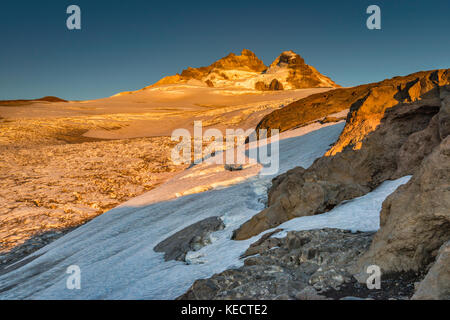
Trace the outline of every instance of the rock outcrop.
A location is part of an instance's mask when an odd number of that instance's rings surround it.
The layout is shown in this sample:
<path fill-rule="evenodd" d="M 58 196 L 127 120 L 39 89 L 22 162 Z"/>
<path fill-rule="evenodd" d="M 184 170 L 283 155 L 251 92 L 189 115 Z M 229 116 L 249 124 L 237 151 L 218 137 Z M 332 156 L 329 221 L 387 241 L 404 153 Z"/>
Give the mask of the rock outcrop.
<path fill-rule="evenodd" d="M 414 284 L 423 279 L 423 275 L 419 273 L 399 273 L 381 276 L 381 289 L 375 290 L 367 288 L 367 284 L 359 284 L 353 277 L 351 272 L 354 262 L 368 249 L 374 233 L 367 232 L 361 233 L 352 233 L 348 231 L 336 229 L 322 229 L 317 230 L 290 232 L 283 238 L 272 237 L 278 232 L 266 234 L 250 247 L 244 255 L 244 266 L 237 269 L 231 269 L 214 275 L 208 279 L 197 280 L 185 294 L 177 299 L 195 300 L 216 299 L 220 300 L 247 299 L 255 300 L 260 299 L 317 300 L 337 299 L 346 300 L 373 300 L 398 299 L 405 300 L 411 298 L 414 293 Z"/>
<path fill-rule="evenodd" d="M 196 251 L 208 244 L 210 240 L 209 237 L 212 232 L 223 229 L 224 227 L 223 221 L 218 217 L 210 217 L 193 224 L 179 231 L 173 235 L 162 241 L 153 248 L 157 252 L 164 252 L 164 259 L 167 261 L 172 260 L 185 261 L 186 255 L 189 251 Z"/>
<path fill-rule="evenodd" d="M 241 226 L 233 235 L 236 240 L 246 239 L 295 217 L 318 214 L 328 211 L 343 201 L 363 195 L 372 190 L 385 180 L 398 178 L 405 175 L 415 174 L 422 160 L 443 140 L 442 132 L 446 133 L 448 123 L 446 101 L 443 97 L 446 93 L 445 86 L 450 84 L 449 69 L 417 73 L 402 79 L 396 78 L 381 82 L 379 87 L 373 85 L 368 96 L 352 105 L 346 126 L 333 150 L 344 150 L 337 153 L 329 152 L 327 156 L 320 158 L 308 169 L 297 167 L 274 179 L 268 195 L 268 207 Z M 392 95 L 401 100 L 393 107 L 389 102 L 386 106 L 376 101 L 389 101 Z M 374 92 L 388 92 L 384 98 L 368 97 Z M 429 135 L 429 140 L 416 139 L 421 135 Z M 377 128 L 370 129 L 374 123 L 378 123 Z M 374 105 L 370 107 L 367 101 L 373 101 Z M 415 83 L 417 90 L 411 90 Z M 347 91 L 350 95 L 356 91 Z M 284 111 L 287 107 L 275 112 Z M 388 87 L 385 83 L 392 83 Z M 417 147 L 418 142 L 421 147 Z"/>
<path fill-rule="evenodd" d="M 360 259 L 358 271 L 363 270 L 365 266 L 374 264 L 378 265 L 386 272 L 395 272 L 412 270 L 416 271 L 423 269 L 434 260 L 441 245 L 450 239 L 450 136 L 447 136 L 422 163 L 418 171 L 409 182 L 399 188 L 385 200 L 381 211 L 380 228 L 368 252 Z"/>
<path fill-rule="evenodd" d="M 284 88 L 281 82 L 280 83 L 277 79 L 273 79 L 270 83 L 271 84 L 266 84 L 262 81 L 258 81 L 255 85 L 255 89 L 261 91 L 271 91 L 284 90 Z"/>
<path fill-rule="evenodd" d="M 197 280 L 185 294 L 179 298 L 188 300 L 231 299 L 295 299 L 308 300 L 325 299 L 322 293 L 332 288 L 337 288 L 343 284 L 351 281 L 352 275 L 346 270 L 369 246 L 373 233 L 356 233 L 335 229 L 310 230 L 309 231 L 289 232 L 285 238 L 266 237 L 263 241 L 253 246 L 253 254 L 260 255 L 248 257 L 241 268 L 228 270 L 215 275 L 208 279 Z"/>

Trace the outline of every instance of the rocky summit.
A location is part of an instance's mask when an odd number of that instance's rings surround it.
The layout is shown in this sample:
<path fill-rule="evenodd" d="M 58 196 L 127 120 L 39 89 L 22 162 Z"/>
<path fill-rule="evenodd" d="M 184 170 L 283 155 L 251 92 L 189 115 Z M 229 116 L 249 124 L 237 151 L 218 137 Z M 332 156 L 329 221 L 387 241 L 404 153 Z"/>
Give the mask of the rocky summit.
<path fill-rule="evenodd" d="M 289 89 L 293 89 L 317 87 L 340 87 L 336 83 L 329 78 L 321 74 L 313 67 L 306 64 L 304 59 L 299 55 L 292 51 L 283 51 L 280 55 L 270 66 L 265 73 L 268 76 L 274 76 L 278 81 L 282 83 L 285 88 Z"/>

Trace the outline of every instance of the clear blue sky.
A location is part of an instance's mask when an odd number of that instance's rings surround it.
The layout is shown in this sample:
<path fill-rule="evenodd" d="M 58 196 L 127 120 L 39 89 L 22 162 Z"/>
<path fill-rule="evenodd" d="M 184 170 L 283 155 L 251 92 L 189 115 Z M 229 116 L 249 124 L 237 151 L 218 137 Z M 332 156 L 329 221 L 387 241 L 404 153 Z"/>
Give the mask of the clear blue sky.
<path fill-rule="evenodd" d="M 450 67 L 450 0 L 410 0 L 369 1 L 361 0 L 329 1 L 272 1 L 256 0 L 199 1 L 75 0 L 40 1 L 2 0 L 0 6 L 0 99 L 32 98 L 53 95 L 68 99 L 89 99 L 109 96 L 121 91 L 139 89 L 156 81 L 165 76 L 174 74 L 189 66 L 196 67 L 207 65 L 231 52 L 239 53 L 244 47 L 250 49 L 268 65 L 284 50 L 293 50 L 303 56 L 308 63 L 343 86 L 348 86 L 377 81 L 397 75 L 405 75 L 416 71 Z M 66 27 L 66 7 L 72 4 L 80 5 L 82 12 L 82 31 L 69 31 Z M 380 5 L 382 12 L 382 30 L 367 30 L 365 9 L 372 4 Z"/>

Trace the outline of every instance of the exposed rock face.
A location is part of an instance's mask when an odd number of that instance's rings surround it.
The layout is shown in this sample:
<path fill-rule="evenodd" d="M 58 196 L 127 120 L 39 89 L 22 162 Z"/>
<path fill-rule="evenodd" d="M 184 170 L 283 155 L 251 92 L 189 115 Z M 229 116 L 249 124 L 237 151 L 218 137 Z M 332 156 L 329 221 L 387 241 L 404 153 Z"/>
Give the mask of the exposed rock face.
<path fill-rule="evenodd" d="M 329 78 L 319 73 L 314 67 L 307 65 L 302 57 L 292 51 L 285 51 L 272 63 L 266 73 L 267 74 L 279 74 L 279 78 L 284 80 L 288 87 L 293 89 L 317 87 L 340 87 Z M 281 75 L 282 73 L 286 73 L 286 79 Z"/>
<path fill-rule="evenodd" d="M 165 253 L 164 257 L 166 261 L 172 260 L 185 261 L 186 254 L 190 251 L 196 251 L 209 243 L 209 235 L 213 232 L 224 228 L 223 221 L 218 217 L 210 217 L 191 225 L 179 231 L 156 245 L 154 249 L 157 252 L 163 252 Z"/>
<path fill-rule="evenodd" d="M 450 238 L 450 136 L 446 137 L 422 163 L 419 170 L 408 183 L 398 189 L 384 201 L 381 213 L 380 229 L 376 235 L 370 249 L 358 263 L 361 270 L 368 264 L 378 264 L 385 272 L 396 271 L 418 270 L 427 266 L 435 257 L 440 246 Z"/>
<path fill-rule="evenodd" d="M 398 77 L 380 82 L 377 86 L 370 88 L 365 96 L 352 105 L 348 117 L 348 122 L 337 142 L 327 153 L 327 155 L 333 155 L 341 151 L 347 146 L 351 146 L 355 149 L 361 148 L 363 139 L 371 132 L 375 130 L 383 117 L 384 111 L 400 103 L 409 103 L 424 99 L 428 100 L 439 99 L 440 87 L 450 84 L 450 71 L 448 69 L 415 73 L 405 77 Z"/>
<path fill-rule="evenodd" d="M 417 290 L 412 299 L 417 300 L 450 300 L 450 241 L 447 241 L 440 249 L 436 261 L 433 265 L 424 279 L 419 285 Z"/>
<path fill-rule="evenodd" d="M 260 255 L 247 258 L 242 268 L 231 270 L 227 270 L 208 279 L 196 281 L 192 286 L 180 299 L 301 299 L 305 300 L 314 299 L 325 299 L 319 294 L 331 288 L 337 288 L 344 283 L 351 281 L 351 274 L 346 270 L 369 246 L 373 233 L 352 233 L 348 231 L 333 229 L 316 230 L 295 232 L 289 232 L 285 238 L 280 239 L 267 237 L 261 242 L 253 246 L 253 254 Z"/>
<path fill-rule="evenodd" d="M 164 78 L 150 87 L 168 84 L 187 83 L 191 83 L 204 84 L 210 87 L 236 87 L 266 91 L 306 88 L 323 87 L 339 87 L 331 79 L 321 74 L 314 68 L 306 64 L 303 59 L 297 54 L 291 51 L 285 51 L 267 68 L 261 60 L 250 50 L 244 49 L 239 56 L 232 53 L 225 57 L 206 67 L 194 68 L 188 68 L 182 71 L 182 73 Z"/>
<path fill-rule="evenodd" d="M 395 271 L 418 270 L 425 267 L 434 260 L 440 246 L 450 238 L 450 143 L 448 113 L 450 109 L 450 86 L 440 87 L 441 107 L 439 113 L 433 117 L 427 128 L 411 136 L 401 149 L 398 156 L 401 164 L 397 170 L 404 173 L 406 166 L 415 166 L 419 168 L 411 180 L 388 197 L 383 204 L 380 222 L 381 227 L 374 240 L 370 249 L 358 263 L 355 273 L 359 272 L 368 264 L 377 264 L 386 271 Z"/>
<path fill-rule="evenodd" d="M 276 110 L 264 117 L 257 126 L 256 130 L 263 129 L 278 129 L 282 132 L 301 126 L 317 119 L 326 117 L 330 114 L 336 113 L 350 108 L 358 99 L 358 97 L 363 97 L 366 89 L 363 85 L 358 87 L 346 89 L 340 88 L 322 93 L 311 95 L 303 99 L 294 102 L 281 109 Z"/>

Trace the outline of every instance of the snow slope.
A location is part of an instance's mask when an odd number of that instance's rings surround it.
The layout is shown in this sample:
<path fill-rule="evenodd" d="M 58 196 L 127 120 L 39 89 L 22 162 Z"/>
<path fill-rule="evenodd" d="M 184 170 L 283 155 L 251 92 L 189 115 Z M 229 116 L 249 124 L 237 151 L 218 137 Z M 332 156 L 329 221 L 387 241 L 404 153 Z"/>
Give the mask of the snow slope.
<path fill-rule="evenodd" d="M 258 164 L 241 171 L 223 171 L 219 165 L 201 164 L 192 168 L 160 187 L 143 196 L 132 200 L 104 214 L 31 255 L 33 260 L 0 277 L 0 299 L 173 299 L 185 292 L 196 279 L 205 278 L 229 268 L 241 266 L 242 262 L 239 257 L 260 235 L 245 241 L 230 241 L 233 230 L 264 208 L 267 189 L 273 176 L 258 176 Z M 356 230 L 376 230 L 379 226 L 379 213 L 382 201 L 401 184 L 405 183 L 410 177 L 405 177 L 399 180 L 386 182 L 371 193 L 338 206 L 328 213 L 311 217 L 303 217 L 286 222 L 281 227 L 294 230 L 330 227 L 335 227 Z M 344 125 L 342 122 L 334 125 L 322 125 L 314 124 L 281 134 L 280 146 L 280 173 L 299 165 L 307 167 L 318 157 L 322 155 L 338 137 Z M 191 224 L 211 216 L 221 216 L 227 228 L 212 234 L 212 244 L 187 255 L 187 259 L 191 264 L 163 260 L 163 254 L 154 252 L 153 247 L 167 237 Z M 70 290 L 66 288 L 67 268 L 72 265 L 78 265 L 81 269 L 81 290 Z M 181 196 L 185 190 L 191 190 L 196 183 L 203 187 L 192 192 L 208 190 L 208 184 L 217 186 L 218 181 L 220 187 L 208 191 Z"/>

